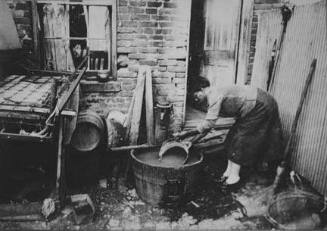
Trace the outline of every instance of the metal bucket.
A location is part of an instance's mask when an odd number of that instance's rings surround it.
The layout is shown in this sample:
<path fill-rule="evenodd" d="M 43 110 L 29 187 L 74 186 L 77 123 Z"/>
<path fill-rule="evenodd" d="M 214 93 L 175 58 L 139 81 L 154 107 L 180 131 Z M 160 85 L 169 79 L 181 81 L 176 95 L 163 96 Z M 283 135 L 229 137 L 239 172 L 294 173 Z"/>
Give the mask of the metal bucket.
<path fill-rule="evenodd" d="M 98 147 L 103 137 L 105 128 L 104 123 L 101 117 L 95 112 L 89 110 L 83 111 L 78 115 L 77 124 L 72 137 L 71 142 L 72 147 L 81 152 L 87 152 L 92 151 Z"/>
<path fill-rule="evenodd" d="M 158 158 L 159 148 L 152 148 L 135 151 L 131 150 L 131 156 L 133 160 L 133 169 L 135 180 L 136 190 L 140 198 L 147 203 L 156 206 L 174 205 L 179 203 L 182 199 L 187 200 L 188 196 L 195 192 L 196 186 L 201 176 L 200 172 L 202 167 L 203 157 L 202 153 L 194 153 L 190 154 L 189 161 L 184 165 L 178 167 L 168 166 L 160 166 L 148 161 L 143 157 L 147 155 L 151 157 Z"/>

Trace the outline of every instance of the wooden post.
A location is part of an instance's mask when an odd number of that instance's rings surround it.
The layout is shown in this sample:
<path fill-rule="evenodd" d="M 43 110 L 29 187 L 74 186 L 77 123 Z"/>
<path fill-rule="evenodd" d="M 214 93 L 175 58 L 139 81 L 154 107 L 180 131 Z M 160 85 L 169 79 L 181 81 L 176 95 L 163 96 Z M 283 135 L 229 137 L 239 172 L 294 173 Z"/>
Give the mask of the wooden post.
<path fill-rule="evenodd" d="M 236 83 L 239 84 L 244 85 L 246 81 L 247 77 L 247 68 L 248 60 L 250 45 L 251 27 L 252 23 L 253 5 L 253 0 L 243 0 L 242 15 L 241 23 L 240 27 L 241 33 L 239 39 L 240 39 L 238 49 L 238 55 L 237 59 L 238 63 L 238 66 L 236 74 Z"/>
<path fill-rule="evenodd" d="M 65 159 L 64 157 L 65 153 L 63 142 L 63 130 L 64 128 L 63 123 L 64 121 L 62 116 L 59 117 L 58 134 L 57 154 L 57 170 L 56 181 L 55 200 L 59 200 L 59 202 L 61 209 L 64 205 L 65 195 L 65 185 L 64 175 L 65 167 L 64 169 Z"/>
<path fill-rule="evenodd" d="M 123 124 L 126 129 L 125 140 L 128 141 L 129 141 L 129 136 L 131 123 L 133 110 L 135 101 L 135 94 L 133 94 L 133 96 L 131 100 L 127 115 L 126 116 L 124 123 L 125 124 Z"/>
<path fill-rule="evenodd" d="M 132 145 L 136 145 L 138 141 L 139 136 L 139 132 L 141 117 L 143 101 L 144 92 L 145 84 L 145 77 L 144 73 L 145 71 L 143 67 L 140 67 L 138 73 L 137 84 L 134 93 L 133 97 L 134 103 L 133 100 L 130 108 L 132 107 L 130 116 L 131 116 L 130 128 L 129 137 L 129 144 Z M 127 179 L 130 168 L 131 162 L 129 157 L 124 174 L 126 181 Z"/>
<path fill-rule="evenodd" d="M 150 67 L 147 67 L 146 71 L 145 90 L 145 96 L 146 116 L 146 120 L 147 138 L 148 144 L 153 144 L 155 143 L 154 130 L 154 120 L 153 101 L 152 82 L 152 76 Z"/>
<path fill-rule="evenodd" d="M 40 60 L 39 45 L 38 30 L 38 26 L 39 20 L 37 10 L 37 5 L 36 0 L 31 0 L 31 4 L 32 18 L 33 26 L 32 24 L 33 34 L 33 51 L 36 58 L 38 62 L 38 64 L 40 64 Z"/>
<path fill-rule="evenodd" d="M 130 131 L 130 144 L 134 145 L 137 144 L 138 139 L 139 135 L 139 129 L 140 125 L 142 108 L 143 102 L 144 90 L 145 84 L 145 80 L 144 69 L 141 67 L 139 70 L 137 84 L 135 91 L 135 100 L 133 109 L 132 114 L 131 126 Z"/>

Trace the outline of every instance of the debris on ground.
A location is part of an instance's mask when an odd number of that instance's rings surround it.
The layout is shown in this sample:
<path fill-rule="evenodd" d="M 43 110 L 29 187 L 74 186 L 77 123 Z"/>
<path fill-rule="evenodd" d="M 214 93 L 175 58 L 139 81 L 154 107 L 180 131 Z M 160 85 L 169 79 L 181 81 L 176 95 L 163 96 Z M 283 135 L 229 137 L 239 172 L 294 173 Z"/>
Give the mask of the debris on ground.
<path fill-rule="evenodd" d="M 248 177 L 240 189 L 233 192 L 229 192 L 221 188 L 217 182 L 221 173 L 217 167 L 217 163 L 213 161 L 209 161 L 208 165 L 203 170 L 203 181 L 199 183 L 196 194 L 190 195 L 174 207 L 153 207 L 140 199 L 135 188 L 126 187 L 126 179 L 120 178 L 117 180 L 117 184 L 111 182 L 111 178 L 108 178 L 107 187 L 102 187 L 97 181 L 96 185 L 89 186 L 79 190 L 84 193 L 78 195 L 76 191 L 70 193 L 74 196 L 69 197 L 72 201 L 54 218 L 47 222 L 43 221 L 27 222 L 0 222 L 0 230 L 13 229 L 32 229 L 55 230 L 61 229 L 80 230 L 109 229 L 107 230 L 182 230 L 235 229 L 244 229 L 253 230 L 270 229 L 274 228 L 265 218 L 267 207 L 267 202 L 257 200 L 257 196 L 265 189 L 269 187 L 270 184 L 264 181 L 261 176 Z"/>
<path fill-rule="evenodd" d="M 46 219 L 55 212 L 55 201 L 51 198 L 48 198 L 44 199 L 41 212 Z"/>
<path fill-rule="evenodd" d="M 77 195 L 73 195 L 70 197 L 72 206 L 74 210 L 75 216 L 75 223 L 78 224 L 86 223 L 92 221 L 95 212 L 95 208 L 93 203 L 89 195 L 85 194 L 75 194 Z"/>

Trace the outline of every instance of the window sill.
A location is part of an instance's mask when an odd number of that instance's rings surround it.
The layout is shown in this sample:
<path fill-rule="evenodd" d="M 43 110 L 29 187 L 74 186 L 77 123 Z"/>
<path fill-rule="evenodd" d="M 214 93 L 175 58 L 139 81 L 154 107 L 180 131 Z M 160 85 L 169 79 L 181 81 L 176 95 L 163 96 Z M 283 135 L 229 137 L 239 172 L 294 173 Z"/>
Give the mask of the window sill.
<path fill-rule="evenodd" d="M 94 92 L 111 93 L 115 93 L 121 91 L 121 83 L 116 81 L 102 82 L 94 81 L 82 80 L 81 82 L 81 86 L 82 92 L 87 92 L 85 93 Z"/>

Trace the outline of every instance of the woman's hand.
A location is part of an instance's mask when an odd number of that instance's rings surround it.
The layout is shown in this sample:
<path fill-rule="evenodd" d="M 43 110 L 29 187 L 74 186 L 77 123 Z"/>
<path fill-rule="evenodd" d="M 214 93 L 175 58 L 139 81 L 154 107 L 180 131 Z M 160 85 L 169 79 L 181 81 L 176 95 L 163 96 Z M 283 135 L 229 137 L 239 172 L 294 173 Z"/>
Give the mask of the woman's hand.
<path fill-rule="evenodd" d="M 173 135 L 172 135 L 174 139 L 178 139 L 176 140 L 181 139 L 183 139 L 181 138 L 186 137 L 187 131 L 183 131 L 179 132 L 173 133 Z"/>

